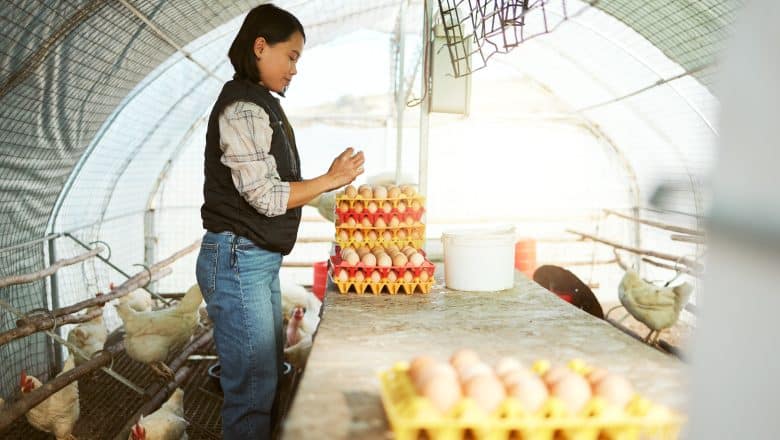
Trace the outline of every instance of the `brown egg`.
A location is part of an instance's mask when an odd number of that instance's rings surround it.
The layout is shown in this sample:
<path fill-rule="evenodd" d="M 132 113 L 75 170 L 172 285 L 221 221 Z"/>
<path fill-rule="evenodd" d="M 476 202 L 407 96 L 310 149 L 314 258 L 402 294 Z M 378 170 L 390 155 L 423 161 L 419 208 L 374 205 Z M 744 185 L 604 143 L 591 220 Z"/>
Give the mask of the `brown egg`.
<path fill-rule="evenodd" d="M 424 270 L 422 271 L 421 271 L 419 275 L 419 279 L 421 282 L 425 282 L 429 280 L 429 274 Z"/>
<path fill-rule="evenodd" d="M 348 241 L 349 239 L 349 235 L 346 230 L 340 230 L 339 232 L 338 230 L 337 239 L 340 241 Z"/>
<path fill-rule="evenodd" d="M 426 397 L 437 410 L 442 413 L 446 413 L 456 404 L 461 400 L 462 396 L 460 384 L 454 379 L 443 376 L 439 376 L 428 380 L 422 388 L 421 394 Z"/>
<path fill-rule="evenodd" d="M 350 208 L 349 203 L 345 201 L 341 201 L 339 204 L 339 211 L 343 213 L 344 213 L 348 212 Z"/>
<path fill-rule="evenodd" d="M 362 245 L 356 249 L 356 251 L 361 258 L 366 254 L 371 253 L 371 251 L 369 247 L 365 245 Z"/>
<path fill-rule="evenodd" d="M 596 367 L 591 370 L 585 377 L 590 383 L 593 388 L 603 379 L 609 375 L 609 373 L 606 369 Z"/>
<path fill-rule="evenodd" d="M 397 245 L 393 244 L 390 244 L 386 246 L 386 250 L 389 252 L 397 252 L 399 251 L 399 247 Z"/>
<path fill-rule="evenodd" d="M 341 254 L 344 255 L 352 252 L 356 252 L 356 250 L 354 247 L 350 246 L 346 246 L 341 250 Z"/>
<path fill-rule="evenodd" d="M 376 213 L 378 209 L 378 206 L 376 202 L 372 201 L 371 201 L 367 204 L 367 208 L 368 212 L 372 213 Z"/>
<path fill-rule="evenodd" d="M 432 365 L 437 362 L 433 357 L 426 355 L 422 355 L 415 358 L 410 362 L 409 367 L 408 373 L 411 380 L 414 384 L 417 381 L 419 373 L 423 370 L 425 366 Z"/>
<path fill-rule="evenodd" d="M 376 232 L 377 231 L 371 230 L 365 235 L 366 240 L 374 241 L 378 240 L 378 236 Z"/>
<path fill-rule="evenodd" d="M 400 225 L 400 221 L 399 220 L 397 217 L 393 216 L 394 217 L 391 217 L 388 225 L 391 227 L 397 227 Z"/>
<path fill-rule="evenodd" d="M 357 194 L 358 193 L 356 188 L 352 185 L 348 185 L 345 189 L 345 195 L 350 198 L 355 198 Z"/>
<path fill-rule="evenodd" d="M 401 193 L 401 191 L 398 187 L 394 186 L 388 186 L 388 198 L 393 199 L 400 197 Z"/>
<path fill-rule="evenodd" d="M 552 387 L 553 386 L 562 379 L 567 376 L 574 373 L 567 367 L 558 365 L 551 368 L 543 375 L 543 378 L 548 387 Z"/>
<path fill-rule="evenodd" d="M 475 351 L 468 349 L 460 349 L 454 353 L 449 360 L 453 367 L 460 369 L 468 365 L 480 362 L 481 361 L 478 355 Z"/>
<path fill-rule="evenodd" d="M 417 229 L 413 229 L 411 232 L 411 238 L 414 239 L 418 239 L 422 238 L 422 233 L 421 231 Z"/>
<path fill-rule="evenodd" d="M 523 366 L 518 360 L 512 357 L 505 357 L 500 359 L 496 365 L 495 370 L 496 375 L 500 378 L 511 372 L 515 371 L 522 370 Z"/>
<path fill-rule="evenodd" d="M 421 204 L 419 200 L 416 199 L 411 202 L 410 207 L 411 211 L 416 213 L 417 212 L 421 209 Z"/>
<path fill-rule="evenodd" d="M 606 401 L 619 408 L 624 408 L 628 402 L 632 399 L 635 393 L 631 384 L 627 379 L 618 375 L 610 374 L 601 379 L 593 389 L 595 394 L 604 398 Z"/>
<path fill-rule="evenodd" d="M 407 233 L 405 230 L 401 229 L 397 231 L 396 232 L 396 237 L 401 240 L 402 240 L 406 239 L 407 235 Z"/>
<path fill-rule="evenodd" d="M 391 232 L 389 231 L 384 231 L 382 234 L 382 239 L 385 241 L 389 241 L 393 240 L 393 236 Z"/>
<path fill-rule="evenodd" d="M 411 185 L 401 185 L 400 188 L 402 193 L 407 196 L 410 197 L 415 196 L 416 192 L 415 188 Z"/>
<path fill-rule="evenodd" d="M 391 267 L 392 265 L 392 260 L 389 255 L 383 252 L 377 259 L 377 265 L 380 267 Z"/>
<path fill-rule="evenodd" d="M 355 218 L 351 217 L 349 217 L 346 222 L 347 226 L 351 227 L 355 227 L 357 224 Z"/>
<path fill-rule="evenodd" d="M 520 377 L 509 386 L 507 386 L 507 394 L 512 397 L 516 398 L 523 406 L 528 411 L 535 413 L 547 400 L 549 396 L 547 388 L 542 380 L 534 374 L 530 373 Z"/>
<path fill-rule="evenodd" d="M 361 282 L 365 280 L 365 276 L 362 270 L 357 270 L 354 277 L 354 280 L 358 282 Z"/>
<path fill-rule="evenodd" d="M 411 216 L 406 216 L 404 221 L 407 226 L 413 226 L 415 221 L 413 217 Z"/>
<path fill-rule="evenodd" d="M 390 213 L 392 210 L 392 205 L 391 203 L 386 201 L 382 203 L 382 211 L 385 213 Z"/>
<path fill-rule="evenodd" d="M 349 280 L 349 276 L 347 270 L 343 269 L 342 269 L 339 271 L 338 278 L 339 281 L 347 281 Z"/>
<path fill-rule="evenodd" d="M 499 380 L 492 375 L 482 375 L 475 377 L 465 384 L 464 389 L 465 395 L 473 400 L 479 408 L 490 414 L 497 408 L 506 397 L 506 393 L 504 387 Z"/>
<path fill-rule="evenodd" d="M 364 208 L 364 206 L 363 202 L 358 201 L 353 204 L 353 211 L 358 214 L 363 212 Z"/>
<path fill-rule="evenodd" d="M 401 201 L 396 205 L 396 208 L 399 213 L 404 213 L 406 210 L 407 206 L 405 202 Z"/>
<path fill-rule="evenodd" d="M 387 227 L 387 225 L 385 221 L 382 217 L 378 217 L 375 222 L 374 225 L 376 228 L 383 228 Z"/>
<path fill-rule="evenodd" d="M 366 184 L 362 184 L 357 187 L 358 192 L 364 191 L 367 189 L 371 189 L 370 185 Z"/>
<path fill-rule="evenodd" d="M 354 231 L 353 235 L 352 236 L 353 240 L 357 242 L 362 242 L 364 239 L 364 237 L 361 231 L 357 230 L 359 231 Z"/>
<path fill-rule="evenodd" d="M 425 261 L 424 257 L 420 254 L 416 252 L 415 253 L 410 256 L 412 257 L 409 257 L 409 260 L 414 267 L 418 267 L 422 265 Z"/>
<path fill-rule="evenodd" d="M 350 252 L 352 253 L 349 253 L 345 260 L 347 266 L 355 266 L 360 260 L 359 256 L 354 252 Z"/>
<path fill-rule="evenodd" d="M 404 273 L 403 280 L 408 283 L 414 281 L 414 277 L 412 272 L 410 270 L 406 270 Z"/>
<path fill-rule="evenodd" d="M 362 263 L 367 266 L 371 267 L 376 266 L 377 261 L 376 257 L 372 254 L 370 253 L 366 253 L 361 259 Z"/>
<path fill-rule="evenodd" d="M 378 185 L 373 187 L 374 198 L 380 199 L 384 199 L 387 198 L 388 192 L 386 187 L 381 185 Z"/>
<path fill-rule="evenodd" d="M 477 376 L 486 375 L 494 376 L 494 372 L 492 368 L 488 365 L 482 362 L 475 362 L 477 363 L 468 364 L 461 367 L 463 368 L 456 369 L 458 376 L 460 380 L 464 384 Z"/>
<path fill-rule="evenodd" d="M 371 278 L 371 281 L 377 283 L 381 281 L 381 275 L 379 271 L 373 271 L 370 278 Z"/>
<path fill-rule="evenodd" d="M 438 377 L 444 377 L 452 380 L 457 383 L 457 375 L 454 369 L 448 364 L 441 362 L 437 362 L 425 365 L 419 372 L 416 377 L 414 384 L 418 391 L 418 392 L 422 390 L 427 382 L 432 379 Z"/>
<path fill-rule="evenodd" d="M 368 217 L 365 217 L 361 222 L 361 226 L 366 227 L 364 228 L 369 228 L 373 227 L 373 225 Z"/>
<path fill-rule="evenodd" d="M 551 393 L 562 401 L 571 416 L 579 413 L 584 406 L 590 399 L 592 395 L 589 383 L 580 375 L 571 372 L 553 385 L 550 389 Z"/>
<path fill-rule="evenodd" d="M 393 266 L 405 266 L 408 261 L 407 257 L 401 253 L 400 252 L 395 254 L 392 258 L 393 262 Z"/>
<path fill-rule="evenodd" d="M 365 199 L 369 199 L 373 198 L 373 194 L 371 188 L 367 186 L 361 186 L 359 190 L 358 191 L 359 195 Z"/>

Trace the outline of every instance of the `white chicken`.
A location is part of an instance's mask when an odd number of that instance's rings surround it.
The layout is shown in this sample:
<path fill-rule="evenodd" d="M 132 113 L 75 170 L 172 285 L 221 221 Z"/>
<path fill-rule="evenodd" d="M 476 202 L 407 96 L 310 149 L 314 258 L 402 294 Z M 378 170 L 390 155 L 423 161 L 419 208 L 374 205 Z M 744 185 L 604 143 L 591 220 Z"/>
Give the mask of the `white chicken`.
<path fill-rule="evenodd" d="M 619 299 L 622 304 L 632 316 L 650 328 L 645 340 L 654 344 L 657 343 L 661 331 L 674 325 L 677 321 L 682 308 L 686 305 L 693 291 L 693 286 L 687 282 L 674 287 L 658 287 L 641 279 L 636 272 L 629 270 L 625 274 L 619 286 Z"/>
<path fill-rule="evenodd" d="M 72 433 L 74 426 L 80 415 L 78 384 L 74 381 L 29 410 L 26 415 L 29 424 L 39 430 L 54 434 L 58 440 L 75 439 Z M 23 395 L 42 386 L 41 382 L 33 376 L 28 376 L 23 369 L 21 373 L 21 380 L 20 387 Z M 74 368 L 74 362 L 73 357 L 69 357 L 65 363 L 63 370 L 60 375 Z"/>
<path fill-rule="evenodd" d="M 125 326 L 125 335 L 124 344 L 127 354 L 133 359 L 148 364 L 158 374 L 169 380 L 173 380 L 173 373 L 164 361 L 169 355 L 184 346 L 191 338 L 199 322 L 199 315 L 198 310 L 202 301 L 201 292 L 197 284 L 191 287 L 178 304 L 164 309 L 141 312 L 136 312 L 126 303 L 121 303 L 115 307 Z"/>
<path fill-rule="evenodd" d="M 186 431 L 188 424 L 184 417 L 183 400 L 183 390 L 177 388 L 168 400 L 156 411 L 145 417 L 142 416 L 136 424 L 132 427 L 129 440 L 187 440 L 188 437 Z"/>
<path fill-rule="evenodd" d="M 282 307 L 284 316 L 287 317 L 291 316 L 294 308 L 299 305 L 304 307 L 305 311 L 302 327 L 303 331 L 308 334 L 313 335 L 316 330 L 319 323 L 322 303 L 315 295 L 298 284 L 290 282 L 281 282 Z"/>
<path fill-rule="evenodd" d="M 90 356 L 96 352 L 103 349 L 105 343 L 108 335 L 107 329 L 104 322 L 102 312 L 101 315 L 89 321 L 79 324 L 72 329 L 68 334 L 67 340 Z M 71 350 L 71 355 L 74 359 L 76 367 L 80 365 L 88 360 L 77 354 Z M 99 309 L 102 311 L 102 305 L 100 306 L 90 307 L 88 311 Z"/>
<path fill-rule="evenodd" d="M 303 306 L 297 304 L 294 308 L 288 322 L 286 330 L 286 347 L 296 345 L 303 337 L 306 334 L 302 328 L 303 320 L 305 313 Z"/>
<path fill-rule="evenodd" d="M 150 311 L 155 306 L 155 302 L 151 295 L 146 291 L 142 289 L 137 289 L 119 298 L 119 303 L 127 303 L 129 307 L 138 312 Z M 110 282 L 110 290 L 115 290 L 114 284 Z"/>

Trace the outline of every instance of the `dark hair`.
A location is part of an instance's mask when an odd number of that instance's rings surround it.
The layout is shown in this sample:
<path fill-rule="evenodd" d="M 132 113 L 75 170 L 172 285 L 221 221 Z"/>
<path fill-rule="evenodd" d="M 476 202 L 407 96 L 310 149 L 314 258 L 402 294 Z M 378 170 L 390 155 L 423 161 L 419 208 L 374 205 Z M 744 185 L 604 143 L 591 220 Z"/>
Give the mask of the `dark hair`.
<path fill-rule="evenodd" d="M 271 45 L 288 40 L 296 31 L 301 33 L 305 41 L 306 36 L 302 25 L 296 17 L 287 11 L 269 3 L 255 7 L 247 15 L 240 29 L 229 50 L 228 55 L 235 71 L 234 79 L 247 79 L 255 83 L 260 82 L 260 77 L 253 48 L 256 39 L 261 36 Z"/>

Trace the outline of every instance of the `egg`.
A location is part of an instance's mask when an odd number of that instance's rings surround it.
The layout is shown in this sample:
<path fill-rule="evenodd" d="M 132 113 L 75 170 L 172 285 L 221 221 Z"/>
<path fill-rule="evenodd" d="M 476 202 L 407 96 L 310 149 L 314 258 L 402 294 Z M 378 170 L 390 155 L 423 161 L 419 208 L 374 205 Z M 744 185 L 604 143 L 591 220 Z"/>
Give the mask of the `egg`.
<path fill-rule="evenodd" d="M 373 187 L 374 198 L 381 199 L 387 198 L 388 192 L 386 187 L 381 185 L 378 185 Z"/>
<path fill-rule="evenodd" d="M 404 221 L 407 226 L 413 226 L 415 221 L 413 217 L 411 216 L 406 216 Z"/>
<path fill-rule="evenodd" d="M 569 375 L 574 374 L 568 367 L 558 365 L 549 369 L 543 376 L 544 380 L 549 387 L 554 386 L 558 382 Z"/>
<path fill-rule="evenodd" d="M 394 266 L 405 266 L 408 261 L 407 257 L 405 256 L 401 253 L 397 253 L 392 257 L 393 265 Z"/>
<path fill-rule="evenodd" d="M 457 381 L 447 377 L 436 377 L 427 381 L 421 390 L 421 394 L 426 397 L 437 410 L 442 413 L 446 413 L 461 400 L 462 396 L 461 387 Z"/>
<path fill-rule="evenodd" d="M 429 273 L 424 270 L 420 272 L 419 277 L 418 277 L 421 282 L 425 282 L 429 280 Z"/>
<path fill-rule="evenodd" d="M 546 402 L 549 396 L 547 388 L 542 380 L 534 374 L 524 375 L 507 387 L 507 394 L 517 399 L 527 411 L 534 413 Z"/>
<path fill-rule="evenodd" d="M 408 372 L 411 381 L 414 383 L 416 382 L 419 374 L 425 366 L 435 364 L 436 360 L 432 357 L 427 355 L 422 355 L 417 357 L 416 357 L 410 362 Z"/>
<path fill-rule="evenodd" d="M 407 206 L 405 202 L 401 201 L 396 205 L 396 208 L 399 213 L 403 213 L 407 211 L 406 210 Z"/>
<path fill-rule="evenodd" d="M 393 240 L 393 236 L 391 232 L 389 231 L 384 231 L 382 234 L 382 239 L 385 241 L 389 241 Z"/>
<path fill-rule="evenodd" d="M 414 281 L 414 277 L 412 272 L 410 270 L 406 270 L 404 273 L 403 278 L 404 282 L 410 282 Z"/>
<path fill-rule="evenodd" d="M 352 238 L 357 242 L 362 242 L 364 239 L 364 237 L 361 231 L 357 230 L 359 231 L 354 231 Z"/>
<path fill-rule="evenodd" d="M 401 240 L 403 240 L 407 238 L 407 233 L 405 230 L 401 229 L 397 231 L 396 232 L 396 237 Z"/>
<path fill-rule="evenodd" d="M 380 267 L 391 267 L 392 265 L 392 260 L 389 255 L 385 254 L 387 253 L 383 253 L 378 257 L 377 258 L 377 265 Z"/>
<path fill-rule="evenodd" d="M 447 378 L 457 383 L 457 374 L 451 365 L 438 361 L 431 364 L 427 364 L 422 367 L 416 377 L 414 384 L 418 391 L 421 391 L 429 380 L 442 377 Z"/>
<path fill-rule="evenodd" d="M 363 202 L 358 201 L 354 203 L 353 207 L 353 211 L 358 214 L 363 212 L 364 208 L 364 206 Z"/>
<path fill-rule="evenodd" d="M 478 376 L 485 375 L 494 375 L 493 369 L 488 365 L 482 362 L 477 362 L 475 363 L 467 364 L 456 370 L 458 374 L 459 378 L 462 383 L 465 383 Z"/>
<path fill-rule="evenodd" d="M 387 226 L 386 222 L 385 221 L 382 217 L 378 217 L 374 223 L 374 226 L 377 228 L 386 228 Z"/>
<path fill-rule="evenodd" d="M 451 356 L 449 360 L 453 367 L 459 369 L 467 365 L 480 362 L 481 361 L 478 355 L 475 351 L 468 349 L 459 349 Z"/>
<path fill-rule="evenodd" d="M 401 185 L 400 188 L 401 192 L 405 195 L 409 197 L 415 196 L 416 192 L 413 186 L 409 185 Z"/>
<path fill-rule="evenodd" d="M 409 257 L 409 262 L 415 267 L 419 267 L 423 264 L 425 260 L 423 256 L 419 253 L 415 252 L 415 253 L 410 256 L 412 257 Z"/>
<path fill-rule="evenodd" d="M 368 217 L 364 217 L 361 221 L 361 226 L 365 228 L 369 228 L 373 227 L 373 225 Z"/>
<path fill-rule="evenodd" d="M 373 198 L 373 194 L 371 188 L 367 186 L 361 186 L 358 191 L 359 195 L 365 199 L 369 199 Z"/>
<path fill-rule="evenodd" d="M 396 217 L 394 216 L 390 218 L 389 225 L 391 227 L 398 227 L 400 224 L 400 220 Z"/>
<path fill-rule="evenodd" d="M 357 194 L 358 193 L 356 188 L 352 185 L 348 185 L 345 189 L 345 195 L 350 198 L 355 198 Z"/>
<path fill-rule="evenodd" d="M 372 201 L 371 201 L 367 204 L 367 208 L 368 212 L 372 213 L 376 213 L 378 209 L 378 206 L 376 202 Z"/>
<path fill-rule="evenodd" d="M 422 238 L 422 234 L 420 230 L 416 229 L 413 229 L 411 232 L 411 238 L 414 239 L 418 239 Z"/>
<path fill-rule="evenodd" d="M 608 371 L 602 368 L 594 367 L 590 372 L 586 374 L 586 378 L 590 383 L 593 388 L 603 379 L 609 375 Z"/>
<path fill-rule="evenodd" d="M 540 379 L 540 378 L 530 371 L 523 368 L 520 368 L 511 370 L 508 371 L 504 371 L 504 374 L 499 376 L 499 378 L 502 382 L 508 388 L 526 379 L 530 376 L 534 376 Z M 544 384 L 543 380 L 541 384 Z"/>
<path fill-rule="evenodd" d="M 523 368 L 522 364 L 516 359 L 512 357 L 505 357 L 500 359 L 496 365 L 495 370 L 496 374 L 500 379 L 508 373 L 519 370 Z"/>
<path fill-rule="evenodd" d="M 347 270 L 345 269 L 341 269 L 339 272 L 338 276 L 338 280 L 341 281 L 347 281 L 349 280 L 349 276 Z"/>
<path fill-rule="evenodd" d="M 389 202 L 386 201 L 382 203 L 382 211 L 385 213 L 390 213 L 392 210 L 392 204 Z"/>
<path fill-rule="evenodd" d="M 396 282 L 397 280 L 397 274 L 393 271 L 389 271 L 386 277 L 389 282 Z"/>
<path fill-rule="evenodd" d="M 410 207 L 411 211 L 417 213 L 421 208 L 422 207 L 420 201 L 416 199 L 411 202 Z"/>
<path fill-rule="evenodd" d="M 356 220 L 353 217 L 349 217 L 346 222 L 347 226 L 351 227 L 355 227 L 357 224 Z"/>
<path fill-rule="evenodd" d="M 346 230 L 340 230 L 337 235 L 339 241 L 347 241 L 349 240 L 349 236 Z"/>
<path fill-rule="evenodd" d="M 468 382 L 464 386 L 465 395 L 473 400 L 478 407 L 490 414 L 497 408 L 506 397 L 506 393 L 504 387 L 499 380 L 492 375 L 481 375 L 473 378 Z"/>
<path fill-rule="evenodd" d="M 388 194 L 388 198 L 394 199 L 400 197 L 401 193 L 401 191 L 398 187 L 394 186 L 390 186 L 387 188 Z"/>
<path fill-rule="evenodd" d="M 635 393 L 631 384 L 627 379 L 619 375 L 609 374 L 600 380 L 597 385 L 593 388 L 595 394 L 605 399 L 606 401 L 619 408 L 624 408 L 628 402 L 632 399 Z"/>
<path fill-rule="evenodd" d="M 376 266 L 377 261 L 376 257 L 372 254 L 370 253 L 366 253 L 361 259 L 362 263 L 367 266 L 372 267 Z"/>
<path fill-rule="evenodd" d="M 339 211 L 343 213 L 345 213 L 349 211 L 350 207 L 349 203 L 345 201 L 341 201 L 339 204 Z"/>
<path fill-rule="evenodd" d="M 378 236 L 376 231 L 372 230 L 370 230 L 366 235 L 366 239 L 371 241 L 375 241 L 378 240 Z"/>
<path fill-rule="evenodd" d="M 390 244 L 385 247 L 388 252 L 398 252 L 399 250 L 398 246 L 394 244 Z"/>
<path fill-rule="evenodd" d="M 356 249 L 356 251 L 358 255 L 361 259 L 367 254 L 369 254 L 371 253 L 368 247 L 364 245 Z"/>
<path fill-rule="evenodd" d="M 381 275 L 379 271 L 373 271 L 370 278 L 371 278 L 371 281 L 377 283 L 381 281 Z"/>
<path fill-rule="evenodd" d="M 354 252 L 348 254 L 345 260 L 346 264 L 349 266 L 355 266 L 360 260 L 359 256 Z"/>
<path fill-rule="evenodd" d="M 354 280 L 358 282 L 361 282 L 365 280 L 365 276 L 362 270 L 357 270 L 354 276 Z"/>
<path fill-rule="evenodd" d="M 550 388 L 551 393 L 559 399 L 560 399 L 568 411 L 570 415 L 577 415 L 591 398 L 591 389 L 589 383 L 580 375 L 574 373 L 570 373 L 562 378 Z"/>

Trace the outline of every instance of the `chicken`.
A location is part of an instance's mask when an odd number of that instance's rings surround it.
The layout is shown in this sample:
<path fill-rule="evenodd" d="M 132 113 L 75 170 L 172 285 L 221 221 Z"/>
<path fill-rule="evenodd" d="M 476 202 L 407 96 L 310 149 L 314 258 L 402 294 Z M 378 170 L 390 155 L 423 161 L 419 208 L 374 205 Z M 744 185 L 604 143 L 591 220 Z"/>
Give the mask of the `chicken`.
<path fill-rule="evenodd" d="M 305 311 L 302 326 L 303 332 L 313 335 L 317 328 L 320 318 L 320 313 L 322 302 L 311 292 L 299 285 L 291 282 L 281 282 L 282 306 L 283 313 L 285 317 L 291 316 L 294 308 L 299 305 L 304 307 Z"/>
<path fill-rule="evenodd" d="M 196 284 L 189 289 L 179 303 L 170 307 L 154 311 L 136 312 L 126 303 L 121 303 L 115 307 L 124 324 L 125 330 L 124 346 L 127 353 L 132 359 L 148 364 L 158 374 L 169 380 L 173 380 L 173 372 L 163 362 L 169 355 L 184 346 L 191 338 L 199 322 L 199 315 L 198 310 L 202 301 L 201 291 Z"/>
<path fill-rule="evenodd" d="M 302 306 L 299 305 L 294 308 L 287 325 L 286 332 L 286 347 L 293 346 L 299 342 L 305 334 L 302 328 L 302 326 L 305 310 Z"/>
<path fill-rule="evenodd" d="M 661 331 L 674 325 L 677 321 L 682 308 L 686 305 L 693 291 L 693 286 L 687 282 L 674 287 L 658 287 L 641 279 L 636 272 L 629 270 L 625 274 L 619 286 L 619 299 L 622 304 L 632 316 L 650 328 L 645 340 L 654 344 L 657 343 Z"/>
<path fill-rule="evenodd" d="M 78 384 L 74 381 L 28 411 L 26 417 L 29 423 L 38 430 L 54 434 L 58 440 L 75 439 L 72 433 L 74 426 L 80 415 Z M 28 376 L 23 369 L 21 373 L 21 380 L 20 387 L 23 395 L 42 386 L 41 382 L 33 376 Z M 69 357 L 65 363 L 63 370 L 60 375 L 74 368 L 75 364 L 73 357 Z"/>
<path fill-rule="evenodd" d="M 119 298 L 119 303 L 126 303 L 134 310 L 138 312 L 150 311 L 155 306 L 155 302 L 150 294 L 146 291 L 142 289 L 137 289 L 128 294 Z M 110 290 L 115 290 L 114 284 L 110 282 Z"/>
<path fill-rule="evenodd" d="M 162 405 L 160 409 L 145 417 L 141 416 L 138 422 L 132 427 L 128 440 L 187 440 L 186 428 L 189 423 L 184 419 L 183 400 L 183 390 L 177 388 L 168 400 Z"/>
<path fill-rule="evenodd" d="M 563 268 L 552 265 L 543 265 L 535 270 L 533 276 L 533 280 L 542 286 L 554 293 L 562 299 L 592 315 L 600 319 L 604 319 L 603 311 L 597 299 L 589 287 L 571 272 Z"/>
<path fill-rule="evenodd" d="M 107 329 L 104 322 L 102 313 L 101 315 L 87 322 L 79 324 L 69 331 L 67 338 L 68 342 L 82 350 L 88 355 L 91 356 L 96 352 L 103 349 L 105 343 L 108 335 Z M 77 354 L 71 351 L 71 355 L 74 359 L 76 367 L 80 365 L 88 360 Z M 99 309 L 102 311 L 102 304 L 101 306 L 89 307 L 89 311 Z"/>
<path fill-rule="evenodd" d="M 298 370 L 302 370 L 309 356 L 312 346 L 312 336 L 309 334 L 303 333 L 301 339 L 296 344 L 289 346 L 284 349 L 284 356 L 285 360 Z"/>

